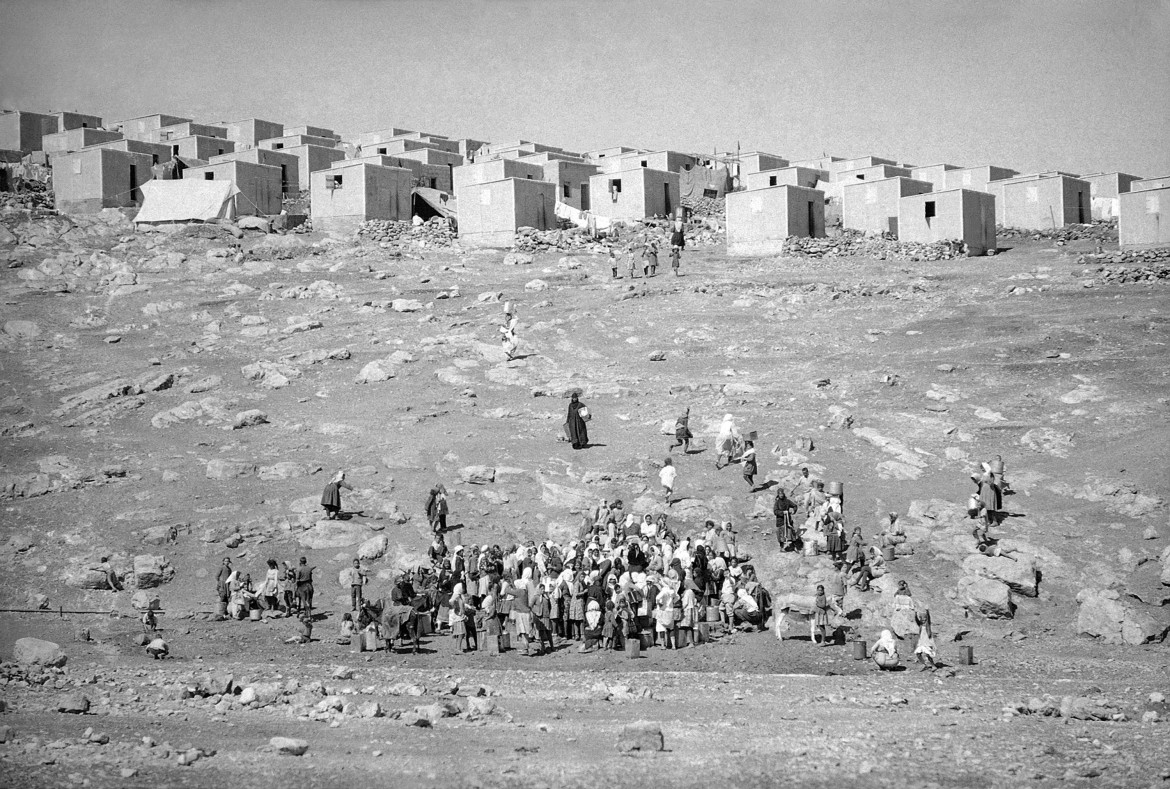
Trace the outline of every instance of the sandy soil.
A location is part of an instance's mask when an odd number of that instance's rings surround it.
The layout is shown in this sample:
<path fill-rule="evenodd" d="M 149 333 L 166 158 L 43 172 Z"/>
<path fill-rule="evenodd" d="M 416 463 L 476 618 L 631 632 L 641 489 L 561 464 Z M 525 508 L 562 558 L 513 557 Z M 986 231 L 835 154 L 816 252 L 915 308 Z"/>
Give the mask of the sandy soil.
<path fill-rule="evenodd" d="M 1106 786 L 1163 785 L 1170 754 L 1165 722 L 1141 722 L 1150 694 L 1168 691 L 1165 644 L 1108 644 L 1077 635 L 1078 591 L 1112 588 L 1151 622 L 1167 622 L 1159 573 L 1170 530 L 1163 500 L 1170 487 L 1167 286 L 1086 286 L 1074 256 L 1091 245 L 1020 241 L 996 257 L 925 263 L 869 260 L 728 260 L 716 246 L 687 251 L 681 277 L 610 281 L 602 257 L 541 255 L 531 265 L 503 265 L 502 256 L 412 249 L 400 258 L 374 246 L 256 252 L 242 265 L 206 254 L 227 241 L 186 237 L 156 242 L 126 230 L 76 239 L 51 238 L 0 277 L 6 321 L 33 321 L 38 331 L 3 335 L 2 469 L 16 497 L 3 503 L 3 607 L 115 611 L 123 616 L 0 614 L 0 656 L 29 634 L 59 642 L 70 656 L 66 669 L 47 683 L 9 666 L 1 694 L 15 738 L 0 746 L 0 780 L 12 786 L 396 785 L 440 786 L 773 785 L 1046 786 L 1073 780 Z M 421 504 L 434 481 L 450 488 L 456 543 L 496 543 L 570 535 L 585 503 L 653 494 L 667 441 L 660 426 L 687 405 L 702 448 L 725 412 L 761 435 L 760 478 L 788 485 L 802 463 L 846 486 L 846 517 L 872 537 L 880 514 L 895 510 L 917 527 L 914 552 L 893 567 L 932 608 L 945 671 L 876 673 L 844 644 L 826 650 L 770 632 L 737 634 L 680 654 L 653 648 L 634 664 L 619 653 L 579 655 L 572 646 L 545 657 L 459 655 L 448 637 L 425 639 L 423 655 L 362 655 L 330 642 L 349 594 L 336 581 L 361 541 L 386 536 L 385 556 L 368 562 L 384 595 L 395 568 L 418 559 L 429 541 Z M 1002 453 L 1015 491 L 999 535 L 1028 549 L 1041 576 L 1036 598 L 1015 594 L 1011 620 L 971 615 L 957 591 L 968 555 L 967 526 L 937 502 L 963 505 L 974 463 Z M 752 495 L 734 466 L 717 472 L 710 450 L 681 458 L 672 522 L 684 534 L 708 517 L 729 518 L 774 595 L 803 594 L 826 562 L 780 554 L 771 531 L 770 490 Z M 259 579 L 265 559 L 302 556 L 319 568 L 317 642 L 290 647 L 293 621 L 212 622 L 215 571 L 224 555 Z M 80 589 L 69 580 L 100 554 L 125 573 L 139 553 L 165 557 L 175 575 L 156 589 L 173 661 L 150 662 L 138 644 L 131 594 Z M 233 675 L 236 686 L 293 679 L 323 687 L 255 710 L 219 696 L 181 700 L 181 689 L 208 672 Z M 341 467 L 354 485 L 346 535 L 331 547 L 309 548 L 321 487 Z M 17 273 L 58 252 L 88 258 L 96 250 L 138 272 L 128 291 L 104 274 L 22 280 Z M 1043 695 L 1099 698 L 1130 721 L 1089 721 L 1014 712 Z M 558 439 L 567 389 L 575 386 L 593 411 L 592 448 L 576 453 Z M 524 358 L 508 364 L 496 356 L 500 304 L 477 299 L 491 292 L 519 305 Z M 616 747 L 621 726 L 641 719 L 661 724 L 666 751 L 621 755 Z M 465 712 L 418 729 L 393 716 L 446 698 Z M 84 401 L 68 398 L 116 380 L 154 381 L 169 374 L 169 386 Z M 382 706 L 385 717 L 313 712 L 324 692 Z M 855 600 L 861 636 L 871 641 L 886 624 L 879 591 Z M 411 355 L 387 382 L 354 383 L 362 367 L 397 350 Z M 289 385 L 272 389 L 240 372 L 261 359 L 281 364 Z M 305 738 L 310 750 L 300 758 L 256 751 L 274 735 Z M 487 686 L 497 711 L 467 716 L 467 688 Z M 56 713 L 59 698 L 83 691 L 94 705 L 87 716 Z M 494 484 L 463 484 L 459 470 L 475 464 L 496 468 Z M 212 461 L 238 461 L 241 477 L 209 479 Z M 237 412 L 262 409 L 268 423 L 232 430 Z M 177 544 L 151 544 L 150 527 L 177 526 Z M 190 746 L 216 753 L 183 767 L 176 756 Z M 959 645 L 974 646 L 977 665 L 956 666 Z M 395 312 L 391 299 L 418 299 L 418 311 Z M 86 727 L 109 736 L 109 744 L 84 744 Z M 338 664 L 354 669 L 352 679 L 331 679 Z M 187 260 L 143 265 L 170 251 Z M 418 698 L 399 693 L 404 683 L 426 688 Z"/>

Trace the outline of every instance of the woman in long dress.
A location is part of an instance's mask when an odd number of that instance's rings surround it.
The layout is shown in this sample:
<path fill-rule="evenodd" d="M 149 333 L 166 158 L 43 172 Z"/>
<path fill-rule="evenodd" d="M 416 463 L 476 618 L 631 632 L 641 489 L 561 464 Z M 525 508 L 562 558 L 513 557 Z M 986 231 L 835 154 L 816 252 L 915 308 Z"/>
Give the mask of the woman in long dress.
<path fill-rule="evenodd" d="M 579 412 L 584 406 L 579 400 L 578 394 L 573 393 L 568 408 L 566 424 L 569 439 L 574 450 L 588 447 L 589 443 L 587 424 Z"/>
<path fill-rule="evenodd" d="M 743 443 L 734 421 L 734 417 L 730 414 L 726 414 L 723 419 L 716 442 L 718 453 L 716 460 L 716 468 L 720 469 L 739 458 L 742 451 Z"/>
<path fill-rule="evenodd" d="M 994 473 L 989 469 L 985 469 L 982 475 L 978 480 L 979 488 L 979 499 L 982 506 L 984 521 L 987 527 L 995 526 L 998 522 L 999 512 L 1002 508 L 1002 498 L 1000 486 Z"/>
<path fill-rule="evenodd" d="M 321 505 L 325 509 L 328 520 L 336 519 L 341 510 L 341 499 L 340 488 L 354 490 L 345 480 L 345 472 L 339 470 L 324 489 L 321 500 Z"/>

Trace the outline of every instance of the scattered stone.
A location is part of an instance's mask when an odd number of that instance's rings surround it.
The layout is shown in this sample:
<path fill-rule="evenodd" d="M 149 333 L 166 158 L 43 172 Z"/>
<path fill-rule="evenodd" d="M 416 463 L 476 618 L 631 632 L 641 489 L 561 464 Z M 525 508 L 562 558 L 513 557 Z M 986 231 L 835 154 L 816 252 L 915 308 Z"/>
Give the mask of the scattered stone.
<path fill-rule="evenodd" d="M 1116 590 L 1087 588 L 1078 593 L 1076 599 L 1079 605 L 1076 623 L 1076 634 L 1099 638 L 1103 643 L 1138 645 L 1163 641 L 1170 630 L 1170 625 L 1156 619 L 1139 605 L 1122 602 L 1121 596 Z"/>
<path fill-rule="evenodd" d="M 252 426 L 269 423 L 268 417 L 266 413 L 258 409 L 250 409 L 237 414 L 232 425 L 232 429 L 240 429 Z"/>
<path fill-rule="evenodd" d="M 645 721 L 639 721 L 623 726 L 618 736 L 617 747 L 620 752 L 626 753 L 636 751 L 660 752 L 664 750 L 664 737 L 659 724 Z"/>
<path fill-rule="evenodd" d="M 305 740 L 279 736 L 275 736 L 269 739 L 269 747 L 280 755 L 301 756 L 308 751 L 309 745 Z"/>
<path fill-rule="evenodd" d="M 82 694 L 68 694 L 58 699 L 56 708 L 58 712 L 73 714 L 83 714 L 89 711 L 90 703 L 88 697 Z"/>

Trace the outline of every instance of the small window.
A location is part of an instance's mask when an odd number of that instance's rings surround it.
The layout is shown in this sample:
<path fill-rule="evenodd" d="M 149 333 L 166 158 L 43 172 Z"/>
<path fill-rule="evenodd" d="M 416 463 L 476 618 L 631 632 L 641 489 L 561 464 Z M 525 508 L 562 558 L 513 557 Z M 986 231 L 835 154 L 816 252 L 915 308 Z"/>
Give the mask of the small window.
<path fill-rule="evenodd" d="M 204 180 L 208 180 L 209 181 L 214 180 L 214 172 L 204 172 Z"/>
<path fill-rule="evenodd" d="M 614 193 L 620 193 L 622 190 L 622 184 L 621 179 L 610 179 L 610 191 Z"/>
<path fill-rule="evenodd" d="M 857 177 L 858 180 L 865 180 L 865 175 L 863 174 L 858 174 Z"/>
<path fill-rule="evenodd" d="M 171 146 L 172 151 L 172 155 L 177 156 L 179 155 L 179 147 L 178 145 L 175 145 Z"/>
<path fill-rule="evenodd" d="M 932 218 L 936 216 L 936 201 L 925 201 L 924 217 L 928 219 Z"/>
<path fill-rule="evenodd" d="M 778 181 L 778 180 L 777 176 L 769 176 L 769 186 L 776 186 Z"/>
<path fill-rule="evenodd" d="M 279 150 L 284 148 L 284 144 L 282 143 L 274 143 L 273 148 L 275 150 Z"/>
<path fill-rule="evenodd" d="M 83 122 L 82 124 L 82 128 L 88 128 L 88 124 L 87 122 Z"/>
<path fill-rule="evenodd" d="M 641 167 L 645 168 L 648 167 L 648 160 L 644 159 L 640 162 Z"/>
<path fill-rule="evenodd" d="M 571 198 L 571 184 L 566 182 L 562 184 L 562 196 L 566 198 Z"/>
<path fill-rule="evenodd" d="M 326 184 L 327 188 L 331 190 L 335 189 L 339 189 L 343 187 L 343 176 L 340 174 L 335 174 L 327 177 Z"/>
<path fill-rule="evenodd" d="M 430 188 L 435 189 L 437 189 L 437 178 L 430 178 L 429 181 Z"/>
<path fill-rule="evenodd" d="M 157 164 L 159 163 L 159 159 L 158 154 L 151 154 L 152 156 L 152 164 L 158 165 Z"/>
<path fill-rule="evenodd" d="M 388 153 L 388 148 L 384 147 L 377 149 L 377 153 L 380 155 L 384 155 Z"/>
<path fill-rule="evenodd" d="M 603 153 L 599 153 L 598 155 L 597 153 L 597 158 L 603 158 L 607 155 Z"/>
<path fill-rule="evenodd" d="M 225 151 L 224 150 L 223 148 L 219 148 L 218 150 L 217 148 L 218 154 L 219 155 L 223 155 Z"/>

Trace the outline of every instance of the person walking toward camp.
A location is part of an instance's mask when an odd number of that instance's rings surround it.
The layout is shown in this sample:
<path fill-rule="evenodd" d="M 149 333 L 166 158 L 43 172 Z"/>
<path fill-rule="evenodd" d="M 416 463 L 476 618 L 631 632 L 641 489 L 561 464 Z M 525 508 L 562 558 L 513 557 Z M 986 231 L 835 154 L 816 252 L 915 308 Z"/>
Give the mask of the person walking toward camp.
<path fill-rule="evenodd" d="M 327 519 L 332 520 L 339 516 L 341 509 L 341 496 L 340 492 L 342 488 L 353 490 L 352 486 L 345 481 L 345 471 L 339 470 L 325 487 L 321 499 L 321 505 L 326 510 Z"/>
<path fill-rule="evenodd" d="M 679 276 L 679 271 L 681 252 L 685 245 L 685 233 L 683 229 L 683 223 L 681 219 L 677 219 L 674 224 L 673 230 L 671 234 L 671 266 L 675 276 Z"/>
<path fill-rule="evenodd" d="M 433 533 L 438 534 L 445 532 L 447 527 L 446 520 L 448 512 L 448 502 L 445 488 L 441 483 L 431 488 L 425 506 L 427 517 Z"/>
<path fill-rule="evenodd" d="M 753 493 L 756 489 L 754 479 L 757 473 L 756 451 L 753 441 L 749 440 L 745 442 L 742 458 L 743 464 L 743 478 Z"/>
<path fill-rule="evenodd" d="M 739 432 L 734 421 L 734 417 L 730 414 L 725 414 L 716 440 L 718 455 L 715 462 L 716 469 L 720 469 L 738 459 L 743 447 Z"/>
<path fill-rule="evenodd" d="M 580 401 L 577 393 L 573 393 L 569 402 L 566 422 L 569 438 L 573 449 L 577 450 L 589 447 L 589 437 L 586 423 L 591 417 L 588 410 Z"/>
<path fill-rule="evenodd" d="M 677 472 L 669 456 L 664 460 L 664 464 L 660 472 L 660 482 L 663 488 L 664 496 L 667 506 L 671 506 L 671 497 L 674 491 L 675 481 Z M 645 517 L 649 518 L 649 514 Z"/>
<path fill-rule="evenodd" d="M 643 269 L 645 277 L 652 277 L 656 275 L 656 270 L 658 262 L 658 246 L 656 238 L 649 238 L 643 250 L 643 258 L 644 264 Z"/>
<path fill-rule="evenodd" d="M 689 453 L 690 446 L 690 442 L 693 436 L 689 428 L 689 406 L 680 417 L 676 420 L 675 427 L 675 442 L 668 446 L 668 453 L 672 452 L 675 447 L 682 446 L 685 454 Z"/>

